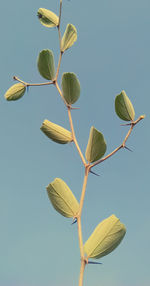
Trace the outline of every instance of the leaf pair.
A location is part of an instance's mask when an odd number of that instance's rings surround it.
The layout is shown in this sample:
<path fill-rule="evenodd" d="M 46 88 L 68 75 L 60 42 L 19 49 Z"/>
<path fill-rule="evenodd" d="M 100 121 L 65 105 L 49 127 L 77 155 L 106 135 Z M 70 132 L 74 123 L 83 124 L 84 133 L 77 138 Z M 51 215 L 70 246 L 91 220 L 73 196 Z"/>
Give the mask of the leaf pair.
<path fill-rule="evenodd" d="M 80 83 L 77 77 L 74 73 L 63 73 L 62 78 L 62 90 L 65 101 L 69 104 L 73 104 L 77 101 L 80 96 Z M 38 69 L 42 77 L 43 77 L 48 80 L 54 80 L 55 78 L 55 69 L 54 56 L 52 51 L 50 50 L 42 50 L 39 54 L 37 62 Z"/>
<path fill-rule="evenodd" d="M 106 150 L 106 143 L 103 134 L 99 132 L 96 128 L 92 127 L 91 126 L 90 134 L 86 150 L 85 154 L 87 161 L 91 163 L 96 161 L 100 159 L 105 154 Z M 122 119 L 126 121 L 133 121 L 135 116 L 135 112 L 133 106 L 131 102 L 124 91 L 123 91 L 118 95 L 116 96 L 115 103 L 115 110 L 118 116 Z"/>
<path fill-rule="evenodd" d="M 44 8 L 40 8 L 38 11 L 38 17 L 42 25 L 43 25 L 47 27 L 57 27 L 59 24 L 59 18 L 56 14 L 49 10 Z M 77 39 L 77 31 L 74 25 L 70 24 L 68 24 L 66 28 L 65 32 L 62 38 L 61 45 L 61 51 L 63 54 L 63 52 L 71 47 Z"/>
<path fill-rule="evenodd" d="M 97 226 L 92 234 L 89 238 L 84 245 L 84 251 L 88 259 L 89 258 L 93 258 L 97 259 L 102 257 L 108 254 L 114 250 L 118 246 L 122 240 L 126 232 L 126 228 L 114 214 L 103 221 Z M 51 202 L 54 208 L 62 215 L 69 218 L 74 217 L 78 214 L 79 208 L 79 204 L 75 197 L 68 186 L 63 180 L 59 178 L 55 178 L 53 182 L 48 185 L 47 190 L 48 195 Z"/>

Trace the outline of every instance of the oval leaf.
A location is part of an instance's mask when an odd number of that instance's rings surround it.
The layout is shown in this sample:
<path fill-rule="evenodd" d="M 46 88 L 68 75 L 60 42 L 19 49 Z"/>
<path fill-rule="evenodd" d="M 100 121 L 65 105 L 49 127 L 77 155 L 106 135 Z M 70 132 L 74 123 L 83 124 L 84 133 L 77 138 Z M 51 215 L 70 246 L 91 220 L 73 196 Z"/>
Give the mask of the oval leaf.
<path fill-rule="evenodd" d="M 115 109 L 116 113 L 122 120 L 129 121 L 134 120 L 135 114 L 135 112 L 132 104 L 130 100 L 126 94 L 124 90 L 120 93 L 120 94 L 116 96 L 115 101 Z"/>
<path fill-rule="evenodd" d="M 102 157 L 105 154 L 106 150 L 106 143 L 103 134 L 96 129 L 97 128 L 91 127 L 89 138 L 85 154 L 87 161 L 91 163 L 96 161 Z"/>
<path fill-rule="evenodd" d="M 38 69 L 40 74 L 41 74 L 41 76 L 48 80 L 53 80 L 55 76 L 55 69 L 54 56 L 52 51 L 50 50 L 42 50 L 39 54 L 37 62 Z"/>
<path fill-rule="evenodd" d="M 72 140 L 72 136 L 71 132 L 58 125 L 55 124 L 47 120 L 44 120 L 44 121 L 40 129 L 42 130 L 44 134 L 50 138 L 52 140 L 56 142 L 61 144 L 65 144 L 71 142 Z"/>
<path fill-rule="evenodd" d="M 39 9 L 37 13 L 39 19 L 42 25 L 43 25 L 47 27 L 54 27 L 58 26 L 59 22 L 59 18 L 56 14 L 49 10 L 44 8 L 39 8 Z"/>
<path fill-rule="evenodd" d="M 55 180 L 47 186 L 47 190 L 49 198 L 54 208 L 62 215 L 66 217 L 72 217 L 76 216 L 79 210 L 79 204 L 75 197 L 68 186 L 67 185 L 63 180 L 59 178 L 55 178 Z"/>
<path fill-rule="evenodd" d="M 102 257 L 110 253 L 111 252 L 119 245 L 123 238 L 126 232 L 126 228 L 125 227 L 115 215 L 113 215 L 104 220 L 97 226 L 92 234 L 86 242 L 84 246 L 84 250 L 88 258 L 95 258 L 97 259 Z"/>
<path fill-rule="evenodd" d="M 73 104 L 77 101 L 80 96 L 80 83 L 77 77 L 74 73 L 64 73 L 62 76 L 62 87 L 63 95 L 65 99 L 65 101 L 69 104 Z"/>
<path fill-rule="evenodd" d="M 65 32 L 62 39 L 61 46 L 61 51 L 63 52 L 71 47 L 77 39 L 77 31 L 74 25 L 70 24 L 68 24 L 66 28 Z"/>
<path fill-rule="evenodd" d="M 10 101 L 12 100 L 14 101 L 20 99 L 24 94 L 26 90 L 26 86 L 25 85 L 21 83 L 16 83 L 18 84 L 15 84 L 8 89 L 4 96 L 6 99 L 6 100 Z"/>

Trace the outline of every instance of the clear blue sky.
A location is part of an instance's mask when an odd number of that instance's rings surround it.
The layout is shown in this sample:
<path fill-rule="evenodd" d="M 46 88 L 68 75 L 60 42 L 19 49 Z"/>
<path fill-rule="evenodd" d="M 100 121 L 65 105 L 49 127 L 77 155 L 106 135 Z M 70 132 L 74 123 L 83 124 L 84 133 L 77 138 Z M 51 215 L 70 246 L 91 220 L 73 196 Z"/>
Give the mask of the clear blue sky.
<path fill-rule="evenodd" d="M 149 130 L 150 122 L 149 112 L 150 100 L 149 90 L 150 74 L 150 0 L 115 0 L 95 1 L 63 0 L 62 27 L 63 32 L 68 22 L 74 24 L 78 32 L 78 39 L 75 45 L 64 55 L 60 72 L 75 72 L 78 76 L 81 86 L 81 96 L 76 105 L 81 109 L 73 112 L 73 118 L 77 137 L 83 153 L 88 140 L 90 127 L 93 125 L 103 133 L 107 142 L 107 153 L 111 151 L 121 143 L 127 131 L 127 127 L 120 127 L 121 121 L 116 115 L 114 109 L 114 98 L 123 88 L 134 105 L 136 117 L 142 114 L 146 114 L 146 118 L 136 126 L 127 144 L 134 152 L 123 150 L 102 165 L 96 167 L 95 171 L 101 174 L 100 178 L 90 174 L 88 183 L 82 220 L 83 228 L 83 236 L 84 242 L 99 222 L 114 213 L 126 225 L 127 233 L 121 245 L 112 253 L 101 260 L 102 266 L 89 265 L 85 272 L 84 286 L 150 286 L 149 266 L 150 248 L 150 191 L 149 184 L 150 154 L 149 150 L 150 134 Z M 46 119 L 69 128 L 68 117 L 63 104 L 54 87 L 40 87 L 30 88 L 23 98 L 16 102 L 6 102 L 3 96 L 6 91 L 13 83 L 12 76 L 16 75 L 28 82 L 42 82 L 43 80 L 37 71 L 36 62 L 38 54 L 41 50 L 49 48 L 54 51 L 56 64 L 58 59 L 58 37 L 56 29 L 49 29 L 42 26 L 37 19 L 37 10 L 41 7 L 46 8 L 58 13 L 59 0 L 41 0 L 32 1 L 6 0 L 1 3 L 0 31 L 1 37 L 0 52 L 0 128 L 1 132 L 0 151 L 0 286 L 77 286 L 80 266 L 80 259 L 77 235 L 76 225 L 71 226 L 71 221 L 59 215 L 52 207 L 48 199 L 45 187 L 56 177 L 62 178 L 69 186 L 79 200 L 81 190 L 84 171 L 77 153 L 73 145 L 62 146 L 52 142 L 40 131 L 41 123 Z"/>

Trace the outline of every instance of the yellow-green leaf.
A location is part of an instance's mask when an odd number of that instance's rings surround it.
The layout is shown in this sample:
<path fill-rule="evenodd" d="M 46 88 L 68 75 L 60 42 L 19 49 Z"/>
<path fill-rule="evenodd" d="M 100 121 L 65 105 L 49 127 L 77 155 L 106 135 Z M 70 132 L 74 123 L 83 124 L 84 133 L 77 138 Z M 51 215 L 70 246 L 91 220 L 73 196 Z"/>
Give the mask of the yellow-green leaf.
<path fill-rule="evenodd" d="M 62 87 L 63 95 L 65 99 L 65 101 L 69 104 L 73 104 L 77 101 L 80 96 L 80 83 L 77 77 L 74 73 L 63 73 L 62 78 Z"/>
<path fill-rule="evenodd" d="M 115 101 L 115 109 L 116 113 L 122 120 L 129 121 L 134 120 L 135 114 L 135 112 L 132 104 L 130 100 L 126 94 L 124 90 L 120 93 L 120 94 L 116 96 Z"/>
<path fill-rule="evenodd" d="M 48 80 L 53 80 L 55 76 L 55 69 L 54 56 L 52 51 L 50 50 L 42 50 L 39 54 L 37 62 L 38 69 L 40 74 L 41 74 L 41 76 Z"/>
<path fill-rule="evenodd" d="M 107 146 L 106 147 L 106 143 L 103 134 L 96 129 L 97 128 L 91 127 L 89 138 L 85 154 L 87 161 L 91 163 L 96 161 L 102 157 L 105 154 Z"/>
<path fill-rule="evenodd" d="M 72 217 L 76 216 L 79 210 L 79 204 L 75 197 L 68 186 L 67 185 L 63 180 L 59 178 L 55 178 L 55 180 L 47 186 L 47 190 L 49 198 L 54 208 L 62 215 L 66 217 Z"/>
<path fill-rule="evenodd" d="M 88 258 L 95 258 L 97 259 L 102 257 L 110 253 L 111 252 L 119 245 L 123 238 L 126 232 L 126 228 L 125 227 L 115 215 L 113 215 L 104 220 L 97 226 L 92 234 L 89 238 L 84 245 L 84 251 L 86 254 Z"/>
<path fill-rule="evenodd" d="M 43 25 L 47 27 L 54 27 L 58 26 L 59 22 L 59 18 L 56 14 L 49 10 L 44 8 L 39 8 L 39 9 L 37 13 L 39 19 L 42 25 Z"/>
<path fill-rule="evenodd" d="M 63 52 L 71 47 L 77 39 L 77 31 L 74 25 L 70 24 L 68 24 L 66 28 L 65 32 L 62 39 L 61 46 L 61 51 Z"/>
<path fill-rule="evenodd" d="M 18 84 L 15 84 L 9 88 L 6 92 L 4 96 L 7 99 L 5 100 L 12 101 L 10 100 L 14 101 L 20 99 L 24 94 L 26 90 L 26 86 L 25 85 L 21 83 L 16 83 Z"/>
<path fill-rule="evenodd" d="M 72 140 L 72 136 L 71 132 L 64 128 L 47 120 L 44 120 L 44 121 L 40 129 L 42 130 L 44 134 L 50 138 L 52 140 L 56 142 L 61 144 L 65 144 L 71 142 Z"/>

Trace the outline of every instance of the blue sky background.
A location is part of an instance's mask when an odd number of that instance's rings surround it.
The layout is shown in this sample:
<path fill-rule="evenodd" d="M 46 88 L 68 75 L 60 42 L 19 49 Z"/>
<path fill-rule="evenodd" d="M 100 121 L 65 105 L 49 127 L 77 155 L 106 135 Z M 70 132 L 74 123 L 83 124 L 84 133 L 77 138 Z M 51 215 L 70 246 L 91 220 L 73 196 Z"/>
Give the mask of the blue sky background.
<path fill-rule="evenodd" d="M 96 172 L 100 173 L 100 178 L 90 174 L 82 217 L 84 242 L 88 238 L 98 223 L 113 213 L 126 225 L 127 233 L 121 245 L 109 255 L 101 259 L 103 265 L 99 266 L 90 265 L 86 267 L 84 285 L 89 286 L 150 286 L 149 266 L 150 246 L 150 212 L 149 167 L 150 155 L 149 149 L 150 135 L 149 131 L 150 121 L 149 113 L 150 99 L 149 93 L 150 71 L 150 39 L 149 35 L 150 27 L 150 1 L 146 0 L 83 1 L 75 0 L 63 0 L 62 27 L 62 33 L 68 23 L 74 24 L 78 32 L 78 39 L 74 46 L 64 54 L 60 72 L 60 78 L 62 72 L 76 72 L 81 84 L 81 96 L 76 105 L 81 108 L 72 113 L 77 138 L 83 152 L 86 148 L 90 127 L 93 125 L 103 133 L 107 142 L 107 154 L 122 142 L 128 128 L 119 126 L 122 122 L 116 115 L 114 109 L 114 98 L 123 88 L 135 106 L 136 118 L 142 114 L 146 114 L 146 118 L 136 126 L 127 144 L 134 152 L 122 150 L 109 160 L 95 168 Z M 71 221 L 59 215 L 52 207 L 48 199 L 45 187 L 56 177 L 62 178 L 68 185 L 79 200 L 80 196 L 84 171 L 76 150 L 72 144 L 64 146 L 52 142 L 39 130 L 44 118 L 68 128 L 69 124 L 66 110 L 54 87 L 40 87 L 30 88 L 23 98 L 16 102 L 6 102 L 3 95 L 13 83 L 12 76 L 16 75 L 28 82 L 44 82 L 37 70 L 36 63 L 39 52 L 43 49 L 52 49 L 55 55 L 55 63 L 58 61 L 59 50 L 57 30 L 43 27 L 38 20 L 36 15 L 38 8 L 43 7 L 58 13 L 60 2 L 55 0 L 47 1 L 4 0 L 1 4 L 0 31 L 1 36 L 0 71 L 0 128 L 1 132 L 0 151 L 0 286 L 77 286 L 80 266 L 80 259 L 76 225 L 71 226 Z"/>

